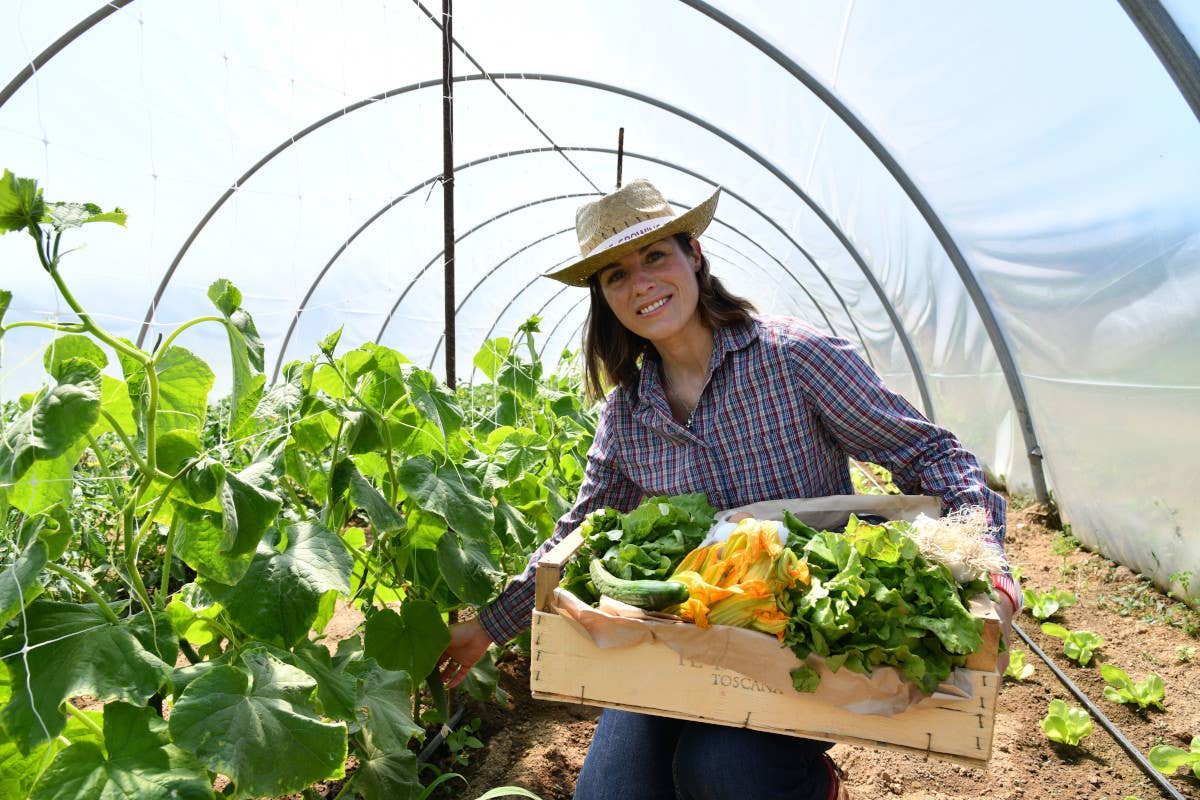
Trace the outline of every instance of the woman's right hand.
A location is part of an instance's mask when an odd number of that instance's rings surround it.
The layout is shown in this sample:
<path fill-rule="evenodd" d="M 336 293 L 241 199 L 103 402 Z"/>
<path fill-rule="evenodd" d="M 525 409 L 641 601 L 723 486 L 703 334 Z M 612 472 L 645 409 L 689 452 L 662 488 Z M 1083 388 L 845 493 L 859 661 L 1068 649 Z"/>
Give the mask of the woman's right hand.
<path fill-rule="evenodd" d="M 454 688 L 462 682 L 475 664 L 482 658 L 492 643 L 491 639 L 477 617 L 454 625 L 450 629 L 451 641 L 438 660 L 438 667 L 441 678 L 448 688 Z"/>

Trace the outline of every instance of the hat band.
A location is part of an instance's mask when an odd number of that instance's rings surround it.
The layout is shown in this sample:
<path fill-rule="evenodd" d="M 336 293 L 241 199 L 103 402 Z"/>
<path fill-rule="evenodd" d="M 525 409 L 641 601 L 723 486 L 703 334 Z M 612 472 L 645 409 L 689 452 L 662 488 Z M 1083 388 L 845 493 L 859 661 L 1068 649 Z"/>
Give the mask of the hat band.
<path fill-rule="evenodd" d="M 588 253 L 589 257 L 600 253 L 632 239 L 653 231 L 676 218 L 672 216 L 662 216 L 639 222 L 610 237 L 599 244 Z"/>

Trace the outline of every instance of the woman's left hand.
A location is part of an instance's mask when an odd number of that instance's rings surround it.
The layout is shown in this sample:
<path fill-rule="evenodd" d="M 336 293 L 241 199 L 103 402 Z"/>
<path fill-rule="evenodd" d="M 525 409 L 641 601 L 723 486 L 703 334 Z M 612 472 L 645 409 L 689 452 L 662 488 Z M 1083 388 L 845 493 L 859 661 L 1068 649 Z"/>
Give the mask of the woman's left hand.
<path fill-rule="evenodd" d="M 1000 623 L 1000 628 L 1004 646 L 999 650 L 997 660 L 997 671 L 1002 677 L 1007 668 L 1010 658 L 1012 630 L 1012 622 L 1015 610 L 1012 605 L 1012 601 L 1005 592 L 997 591 L 993 606 Z"/>

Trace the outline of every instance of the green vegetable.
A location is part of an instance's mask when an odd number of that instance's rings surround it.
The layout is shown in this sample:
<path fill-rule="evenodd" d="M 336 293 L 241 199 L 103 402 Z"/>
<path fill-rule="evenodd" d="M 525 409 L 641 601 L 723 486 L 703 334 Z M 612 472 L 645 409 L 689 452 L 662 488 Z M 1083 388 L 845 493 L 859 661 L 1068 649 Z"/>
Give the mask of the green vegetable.
<path fill-rule="evenodd" d="M 1082 739 L 1090 735 L 1093 730 L 1093 722 L 1088 713 L 1079 707 L 1068 707 L 1066 703 L 1058 698 L 1050 701 L 1048 715 L 1040 721 L 1047 738 L 1053 741 L 1076 747 Z"/>
<path fill-rule="evenodd" d="M 1026 662 L 1026 653 L 1023 651 L 1015 651 L 1011 653 L 1009 664 L 1003 676 L 1018 681 L 1023 681 L 1029 678 L 1033 674 L 1034 670 L 1033 665 Z"/>
<path fill-rule="evenodd" d="M 1055 614 L 1058 610 L 1072 606 L 1077 602 L 1077 596 L 1064 590 L 1054 589 L 1044 593 L 1036 592 L 1025 588 L 1023 595 L 1027 611 L 1034 617 L 1040 621 L 1046 620 Z"/>
<path fill-rule="evenodd" d="M 591 560 L 602 559 L 607 571 L 621 580 L 666 580 L 687 553 L 698 547 L 714 521 L 716 510 L 709 505 L 704 494 L 695 493 L 671 497 L 661 496 L 648 499 L 631 512 L 624 514 L 608 507 L 590 514 L 579 527 L 584 541 L 575 559 L 566 566 L 562 586 L 586 602 L 595 603 L 599 598 L 593 587 L 589 567 Z"/>
<path fill-rule="evenodd" d="M 1165 693 L 1163 681 L 1158 674 L 1151 672 L 1144 681 L 1135 683 L 1124 670 L 1109 664 L 1100 665 L 1101 675 L 1108 684 L 1104 690 L 1104 697 L 1113 702 L 1124 704 L 1136 703 L 1140 710 L 1152 706 L 1165 711 L 1163 702 Z"/>
<path fill-rule="evenodd" d="M 1159 745 L 1152 748 L 1148 754 L 1149 760 L 1159 771 L 1172 776 L 1180 766 L 1190 767 L 1194 776 L 1200 779 L 1200 736 L 1196 736 L 1191 739 L 1189 752 L 1170 745 Z"/>
<path fill-rule="evenodd" d="M 1042 632 L 1050 636 L 1064 640 L 1064 654 L 1081 666 L 1086 666 L 1090 661 L 1094 652 L 1102 646 L 1104 641 L 1103 637 L 1089 631 L 1070 631 L 1063 626 L 1051 623 L 1044 623 L 1041 627 Z"/>
<path fill-rule="evenodd" d="M 677 581 L 643 580 L 626 580 L 615 577 L 606 570 L 601 560 L 595 559 L 590 562 L 590 573 L 594 587 L 598 593 L 640 608 L 657 611 L 687 601 L 689 594 L 688 588 L 684 583 Z"/>
<path fill-rule="evenodd" d="M 871 525 L 852 516 L 844 532 L 815 531 L 789 516 L 784 516 L 789 535 L 787 546 L 808 562 L 812 584 L 791 591 L 792 608 L 784 642 L 802 660 L 815 651 L 834 670 L 845 668 L 864 674 L 877 665 L 894 666 L 928 694 L 981 645 L 982 621 L 972 616 L 962 599 L 988 589 L 981 580 L 960 587 L 946 567 L 923 559 L 905 521 Z"/>

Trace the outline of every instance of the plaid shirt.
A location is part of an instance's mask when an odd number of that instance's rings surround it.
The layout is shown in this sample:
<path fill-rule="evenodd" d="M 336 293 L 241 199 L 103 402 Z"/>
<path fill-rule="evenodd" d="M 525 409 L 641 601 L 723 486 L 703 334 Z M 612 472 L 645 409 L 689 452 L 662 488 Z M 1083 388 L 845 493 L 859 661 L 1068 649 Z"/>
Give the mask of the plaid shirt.
<path fill-rule="evenodd" d="M 943 513 L 975 504 L 986 508 L 998 547 L 1004 546 L 1004 499 L 987 488 L 980 464 L 949 431 L 926 420 L 906 399 L 889 390 L 846 340 L 824 336 L 795 318 L 758 316 L 751 325 L 716 329 L 708 377 L 689 427 L 675 421 L 668 406 L 659 361 L 647 356 L 636 385 L 612 390 L 600 415 L 577 503 L 557 524 L 555 534 L 531 557 L 530 564 L 479 617 L 491 639 L 503 643 L 530 626 L 534 596 L 534 564 L 592 511 L 606 506 L 629 512 L 646 497 L 703 491 L 715 508 L 730 508 L 768 499 L 853 494 L 847 455 L 887 467 L 903 493 L 940 496 Z M 1008 570 L 992 579 L 1019 610 L 1021 595 Z"/>

